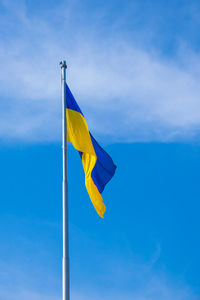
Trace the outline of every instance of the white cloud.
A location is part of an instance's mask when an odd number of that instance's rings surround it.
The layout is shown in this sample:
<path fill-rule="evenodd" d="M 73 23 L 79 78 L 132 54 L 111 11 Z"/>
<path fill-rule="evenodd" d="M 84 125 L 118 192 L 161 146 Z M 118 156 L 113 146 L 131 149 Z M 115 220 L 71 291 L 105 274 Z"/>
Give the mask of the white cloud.
<path fill-rule="evenodd" d="M 61 119 L 60 80 L 59 59 L 65 57 L 70 65 L 67 74 L 68 81 L 75 96 L 87 118 L 90 127 L 94 134 L 104 136 L 105 140 L 130 142 L 135 141 L 162 141 L 191 140 L 197 136 L 200 124 L 200 80 L 199 55 L 184 47 L 178 49 L 176 57 L 170 58 L 163 57 L 154 49 L 141 48 L 134 44 L 134 38 L 127 41 L 121 35 L 105 36 L 103 39 L 99 33 L 98 22 L 89 28 L 88 24 L 84 27 L 84 22 L 80 19 L 80 26 L 76 25 L 74 8 L 70 6 L 47 12 L 43 17 L 28 14 L 27 9 L 23 2 L 20 8 L 13 8 L 9 1 L 3 1 L 6 12 L 0 22 L 4 37 L 0 46 L 0 138 L 6 140 L 43 141 L 57 141 L 61 136 L 60 131 Z M 62 25 L 58 22 L 62 16 Z"/>

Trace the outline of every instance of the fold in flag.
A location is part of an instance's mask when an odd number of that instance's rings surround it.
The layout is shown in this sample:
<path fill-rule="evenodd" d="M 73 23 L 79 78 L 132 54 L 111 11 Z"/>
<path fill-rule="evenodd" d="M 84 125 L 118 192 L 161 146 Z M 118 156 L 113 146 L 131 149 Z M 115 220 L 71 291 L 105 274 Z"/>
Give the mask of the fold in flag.
<path fill-rule="evenodd" d="M 111 158 L 101 147 L 97 142 L 89 131 L 85 118 L 74 98 L 69 88 L 66 83 L 66 101 L 67 109 L 66 107 L 67 127 L 67 141 L 72 143 L 75 149 L 78 150 L 81 158 L 85 174 L 85 185 L 91 200 L 99 216 L 103 218 L 103 215 L 105 211 L 105 206 L 101 195 L 106 185 L 111 179 L 115 173 L 116 167 Z"/>

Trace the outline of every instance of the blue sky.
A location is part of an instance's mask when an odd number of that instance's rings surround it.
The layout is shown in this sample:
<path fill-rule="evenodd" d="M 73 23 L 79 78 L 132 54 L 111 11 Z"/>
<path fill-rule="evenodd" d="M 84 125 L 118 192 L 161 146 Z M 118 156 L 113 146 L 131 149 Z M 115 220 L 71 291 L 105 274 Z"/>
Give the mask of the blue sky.
<path fill-rule="evenodd" d="M 118 168 L 115 176 L 103 193 L 107 211 L 103 222 L 95 213 L 84 186 L 84 176 L 79 155 L 69 145 L 69 203 L 71 282 L 72 299 L 79 300 L 119 299 L 154 300 L 200 300 L 200 281 L 199 200 L 200 194 L 199 185 L 200 153 L 199 138 L 200 116 L 200 51 L 199 20 L 200 6 L 199 1 L 151 1 L 112 1 L 14 1 L 0 0 L 0 144 L 1 184 L 0 197 L 1 201 L 0 220 L 0 300 L 42 300 L 61 299 L 62 219 L 61 193 L 62 188 L 61 117 L 61 97 L 59 60 L 66 58 L 68 65 L 67 80 L 75 97 L 86 117 L 92 133 L 113 158 Z"/>

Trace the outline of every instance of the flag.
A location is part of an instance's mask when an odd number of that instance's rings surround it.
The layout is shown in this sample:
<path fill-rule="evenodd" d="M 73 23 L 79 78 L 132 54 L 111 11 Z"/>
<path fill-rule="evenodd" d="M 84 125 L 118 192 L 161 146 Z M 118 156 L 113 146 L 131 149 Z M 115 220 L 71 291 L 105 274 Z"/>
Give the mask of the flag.
<path fill-rule="evenodd" d="M 105 211 L 105 206 L 103 202 L 102 193 L 106 185 L 111 179 L 115 173 L 116 167 L 112 159 L 103 149 L 97 142 L 89 131 L 85 118 L 74 98 L 69 88 L 66 83 L 66 102 L 67 132 L 67 141 L 72 143 L 75 149 L 78 150 L 81 158 L 85 174 L 85 185 L 91 200 L 99 216 L 103 218 L 103 215 Z"/>

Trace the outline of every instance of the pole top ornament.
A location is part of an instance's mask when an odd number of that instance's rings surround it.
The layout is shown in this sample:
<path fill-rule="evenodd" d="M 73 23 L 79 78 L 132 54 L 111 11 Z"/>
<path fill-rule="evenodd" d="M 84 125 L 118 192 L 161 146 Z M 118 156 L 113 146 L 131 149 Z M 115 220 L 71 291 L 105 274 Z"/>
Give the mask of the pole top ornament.
<path fill-rule="evenodd" d="M 65 60 L 61 61 L 60 64 L 61 68 L 67 68 L 67 65 Z"/>

